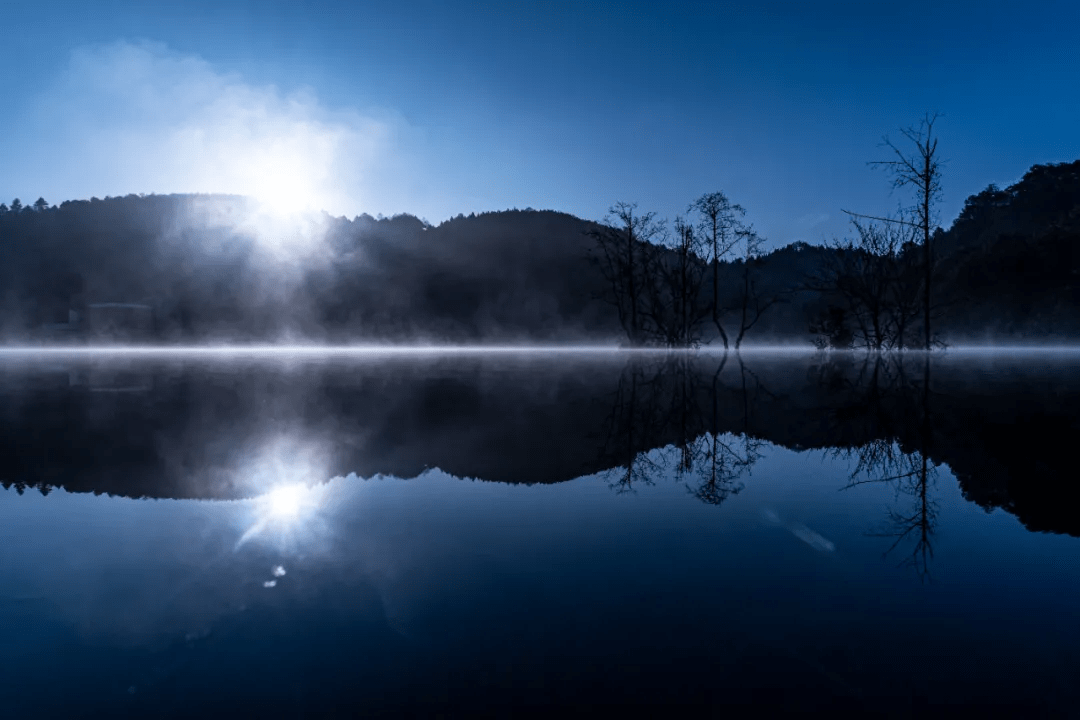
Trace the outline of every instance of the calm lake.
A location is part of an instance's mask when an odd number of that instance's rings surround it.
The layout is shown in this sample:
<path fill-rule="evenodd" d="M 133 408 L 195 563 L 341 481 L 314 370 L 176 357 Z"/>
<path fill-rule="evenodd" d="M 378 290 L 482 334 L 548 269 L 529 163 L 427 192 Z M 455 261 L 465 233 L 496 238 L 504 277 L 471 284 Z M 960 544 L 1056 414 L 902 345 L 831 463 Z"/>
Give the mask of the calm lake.
<path fill-rule="evenodd" d="M 1080 521 L 1070 501 L 1080 426 L 1080 353 L 947 353 L 870 358 L 844 354 L 497 353 L 493 354 L 0 354 L 0 704 L 6 717 L 351 716 L 356 713 L 460 716 L 668 709 L 693 717 L 800 709 L 901 717 L 976 712 L 1029 717 L 1074 715 L 1080 699 Z"/>

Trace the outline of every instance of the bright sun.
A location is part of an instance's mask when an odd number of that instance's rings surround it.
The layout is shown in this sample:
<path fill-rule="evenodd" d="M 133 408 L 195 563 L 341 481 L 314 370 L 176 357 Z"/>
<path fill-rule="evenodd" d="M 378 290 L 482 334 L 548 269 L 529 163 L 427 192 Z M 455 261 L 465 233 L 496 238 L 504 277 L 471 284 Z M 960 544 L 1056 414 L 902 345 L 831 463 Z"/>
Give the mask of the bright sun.
<path fill-rule="evenodd" d="M 300 513 L 305 501 L 306 489 L 303 485 L 288 485 L 276 489 L 266 496 L 267 508 L 267 514 L 272 517 L 282 519 L 296 518 Z"/>
<path fill-rule="evenodd" d="M 260 202 L 260 210 L 272 216 L 285 216 L 317 209 L 319 200 L 305 181 L 304 172 L 298 169 L 292 173 L 281 171 L 263 175 L 254 181 L 252 194 Z"/>

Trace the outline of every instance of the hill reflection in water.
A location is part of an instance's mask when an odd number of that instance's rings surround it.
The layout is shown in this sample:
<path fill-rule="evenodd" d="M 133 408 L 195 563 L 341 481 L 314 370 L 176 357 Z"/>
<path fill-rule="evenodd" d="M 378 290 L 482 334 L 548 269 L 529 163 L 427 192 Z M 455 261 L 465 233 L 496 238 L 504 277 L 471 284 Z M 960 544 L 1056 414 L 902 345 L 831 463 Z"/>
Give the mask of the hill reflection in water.
<path fill-rule="evenodd" d="M 1080 596 L 1078 526 L 1067 503 L 1068 445 L 1054 439 L 1076 434 L 1079 381 L 1068 357 L 791 355 L 619 354 L 568 357 L 224 358 L 5 359 L 1 365 L 0 516 L 6 588 L 0 598 L 0 629 L 11 641 L 0 654 L 7 685 L 0 697 L 20 715 L 70 712 L 175 716 L 229 707 L 265 714 L 352 710 L 467 713 L 593 705 L 726 707 L 731 704 L 908 715 L 940 703 L 1054 713 L 1075 704 L 1078 630 L 1070 618 Z"/>
<path fill-rule="evenodd" d="M 319 482 L 340 475 L 413 477 L 435 466 L 454 476 L 513 483 L 553 483 L 607 470 L 616 489 L 629 489 L 652 476 L 647 451 L 671 445 L 680 450 L 679 472 L 702 480 L 693 491 L 701 501 L 717 504 L 737 488 L 762 442 L 794 449 L 821 448 L 858 458 L 861 481 L 902 471 L 898 464 L 949 465 L 969 499 L 986 509 L 1000 507 L 1019 516 L 1029 529 L 1079 535 L 1080 527 L 1062 500 L 1059 471 L 1069 467 L 1068 448 L 1048 439 L 1073 434 L 1080 424 L 1080 380 L 1070 356 L 957 354 L 928 359 L 919 354 L 867 357 L 857 354 L 607 354 L 381 357 L 97 358 L 82 356 L 0 360 L 0 481 L 7 487 L 70 490 L 132 497 L 234 499 L 258 495 L 283 482 Z"/>

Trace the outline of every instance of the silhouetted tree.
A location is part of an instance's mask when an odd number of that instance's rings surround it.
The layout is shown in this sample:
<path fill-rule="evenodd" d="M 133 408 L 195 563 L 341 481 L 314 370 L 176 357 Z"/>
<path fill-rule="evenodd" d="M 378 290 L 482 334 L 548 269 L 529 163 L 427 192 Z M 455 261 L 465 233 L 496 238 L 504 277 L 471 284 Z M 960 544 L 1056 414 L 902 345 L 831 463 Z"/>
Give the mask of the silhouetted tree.
<path fill-rule="evenodd" d="M 12 202 L 10 210 L 13 214 L 17 214 L 22 211 L 23 207 L 21 201 L 16 197 Z"/>
<path fill-rule="evenodd" d="M 747 333 L 761 318 L 768 309 L 783 298 L 780 294 L 761 292 L 758 286 L 758 270 L 761 263 L 761 251 L 764 241 L 751 227 L 741 227 L 736 230 L 737 246 L 741 262 L 741 284 L 738 300 L 740 315 L 739 331 L 735 341 L 735 350 L 739 349 Z"/>
<path fill-rule="evenodd" d="M 43 212 L 49 209 L 49 204 L 40 196 L 34 203 L 32 207 L 35 211 L 39 212 Z"/>
<path fill-rule="evenodd" d="M 810 279 L 808 287 L 840 298 L 843 304 L 840 308 L 833 306 L 812 324 L 811 331 L 819 333 L 829 341 L 818 342 L 820 348 L 827 344 L 837 348 L 841 339 L 849 346 L 853 344 L 868 350 L 877 351 L 903 347 L 908 326 L 918 306 L 913 301 L 910 278 L 905 276 L 905 263 L 900 251 L 910 235 L 910 228 L 904 224 L 868 220 L 852 217 L 852 223 L 857 233 L 857 240 L 836 241 L 826 245 L 830 250 L 816 276 Z M 840 331 L 840 324 L 850 324 L 847 334 Z"/>
<path fill-rule="evenodd" d="M 609 299 L 615 306 L 622 326 L 632 344 L 640 344 L 644 338 L 642 310 L 647 284 L 652 281 L 652 264 L 654 257 L 651 242 L 663 232 L 663 224 L 656 220 L 653 212 L 637 213 L 637 203 L 619 202 L 613 205 L 598 229 L 590 232 L 600 250 L 600 267 L 608 286 Z"/>
<path fill-rule="evenodd" d="M 693 347 L 700 342 L 703 325 L 710 313 L 710 305 L 701 297 L 706 267 L 701 257 L 702 243 L 692 227 L 681 218 L 676 218 L 674 238 L 670 240 L 665 233 L 661 234 L 661 242 L 648 249 L 650 255 L 643 281 L 645 322 L 642 332 L 654 342 L 672 347 Z"/>
<path fill-rule="evenodd" d="M 830 304 L 816 317 L 809 323 L 809 331 L 816 336 L 813 340 L 813 344 L 820 350 L 824 350 L 828 348 L 837 349 L 848 349 L 852 347 L 854 340 L 854 336 L 849 326 L 846 309 L 841 306 Z"/>
<path fill-rule="evenodd" d="M 697 213 L 699 218 L 697 226 L 699 235 L 704 239 L 707 253 L 704 257 L 711 267 L 712 273 L 712 295 L 711 312 L 713 321 L 726 350 L 729 344 L 728 336 L 721 321 L 720 282 L 720 262 L 729 255 L 734 248 L 737 241 L 736 230 L 745 211 L 741 206 L 731 203 L 723 192 L 715 192 L 703 195 L 691 204 L 690 211 Z"/>
<path fill-rule="evenodd" d="M 780 300 L 780 295 L 760 292 L 756 277 L 760 265 L 763 240 L 739 219 L 745 211 L 718 192 L 701 196 L 688 208 L 696 217 L 694 224 L 683 218 L 676 218 L 673 241 L 662 221 L 656 221 L 654 213 L 636 214 L 636 205 L 621 202 L 612 207 L 602 225 L 589 233 L 596 241 L 601 268 L 609 286 L 608 299 L 616 306 L 622 324 L 633 344 L 649 343 L 685 347 L 700 343 L 700 328 L 710 315 L 726 350 L 731 340 L 721 320 L 725 311 L 738 312 L 740 322 L 735 341 L 736 348 L 769 307 Z M 722 300 L 721 262 L 739 248 L 740 276 L 728 299 Z M 708 301 L 702 292 L 710 265 L 712 272 L 712 299 Z"/>
<path fill-rule="evenodd" d="M 933 256 L 931 243 L 935 206 L 941 195 L 941 162 L 937 154 L 938 141 L 933 132 L 935 121 L 941 116 L 937 113 L 927 113 L 918 126 L 905 128 L 900 132 L 914 147 L 914 151 L 904 152 L 886 137 L 883 142 L 894 153 L 894 159 L 871 163 L 886 168 L 893 178 L 894 186 L 898 188 L 912 187 L 917 198 L 914 210 L 915 220 L 914 224 L 922 234 L 923 258 L 923 283 L 924 337 L 925 349 L 930 350 L 932 345 L 931 322 L 931 286 L 933 271 Z"/>

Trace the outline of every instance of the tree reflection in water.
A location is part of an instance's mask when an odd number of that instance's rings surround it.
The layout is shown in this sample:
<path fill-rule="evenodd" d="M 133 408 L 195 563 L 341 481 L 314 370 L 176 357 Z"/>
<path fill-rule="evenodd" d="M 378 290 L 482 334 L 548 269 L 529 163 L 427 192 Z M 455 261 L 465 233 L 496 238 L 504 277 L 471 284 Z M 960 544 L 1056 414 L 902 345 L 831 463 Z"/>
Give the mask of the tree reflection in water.
<path fill-rule="evenodd" d="M 766 409 L 784 400 L 771 392 L 738 353 L 717 358 L 675 353 L 648 361 L 627 363 L 611 398 L 611 409 L 603 426 L 600 461 L 613 468 L 606 473 L 607 482 L 617 493 L 629 493 L 673 475 L 696 500 L 718 507 L 742 490 L 756 463 L 763 457 L 766 441 L 755 434 L 776 425 L 777 417 Z M 935 491 L 939 463 L 933 459 L 929 357 L 900 354 L 823 355 L 809 372 L 809 379 L 831 399 L 822 417 L 827 436 L 839 444 L 826 455 L 851 465 L 845 490 L 869 484 L 892 486 L 897 500 L 882 523 L 867 535 L 893 539 L 884 556 L 904 555 L 900 565 L 912 567 L 922 581 L 929 580 L 938 515 Z M 730 362 L 738 364 L 734 382 L 730 371 L 724 384 L 720 377 Z"/>
<path fill-rule="evenodd" d="M 912 567 L 923 581 L 930 580 L 930 563 L 933 558 L 933 538 L 937 524 L 938 504 L 933 495 L 938 467 L 922 452 L 906 452 L 892 439 L 874 440 L 860 447 L 836 451 L 835 455 L 845 455 L 854 460 L 855 464 L 844 490 L 867 484 L 889 484 L 895 489 L 896 505 L 887 511 L 887 520 L 880 529 L 867 533 L 872 536 L 895 539 L 884 553 L 887 558 L 904 545 L 909 548 L 900 565 Z"/>
<path fill-rule="evenodd" d="M 607 473 L 608 484 L 618 493 L 633 492 L 636 486 L 653 484 L 671 468 L 654 449 L 674 445 L 677 452 L 674 474 L 692 496 L 707 504 L 720 505 L 743 488 L 742 479 L 761 457 L 764 443 L 747 433 L 753 406 L 747 378 L 753 388 L 760 389 L 760 381 L 738 359 L 741 383 L 742 433 L 722 432 L 719 408 L 721 390 L 719 378 L 729 359 L 727 352 L 720 357 L 714 373 L 702 372 L 702 364 L 710 361 L 684 353 L 674 353 L 659 360 L 627 363 L 620 378 L 602 434 L 601 461 L 617 465 Z"/>
<path fill-rule="evenodd" d="M 761 457 L 761 442 L 744 435 L 734 436 L 709 433 L 695 441 L 698 461 L 680 476 L 688 480 L 692 476 L 697 483 L 693 486 L 687 481 L 686 486 L 691 495 L 703 503 L 720 506 L 731 496 L 739 493 L 745 485 L 740 481 L 744 474 L 749 475 L 753 466 Z"/>
<path fill-rule="evenodd" d="M 894 487 L 896 505 L 887 511 L 887 518 L 880 528 L 867 532 L 870 536 L 892 538 L 894 542 L 882 553 L 886 558 L 902 548 L 900 566 L 912 567 L 922 582 L 931 580 L 930 565 L 933 558 L 933 543 L 939 508 L 933 493 L 939 465 L 930 459 L 931 426 L 930 419 L 930 358 L 923 354 L 921 382 L 906 371 L 904 354 L 889 355 L 875 354 L 865 358 L 854 382 L 848 383 L 846 389 L 851 394 L 848 402 L 843 405 L 845 422 L 859 419 L 874 439 L 856 447 L 835 449 L 831 455 L 854 462 L 844 491 L 866 484 L 885 484 Z M 900 434 L 903 423 L 914 430 L 914 447 L 903 446 Z M 852 408 L 862 408 L 862 418 L 852 417 Z M 831 382 L 835 382 L 835 375 L 830 374 Z"/>
<path fill-rule="evenodd" d="M 738 435 L 719 433 L 719 378 L 729 356 L 725 352 L 713 377 L 710 390 L 711 414 L 710 431 L 693 442 L 696 451 L 693 455 L 694 462 L 686 462 L 682 467 L 685 471 L 684 476 L 695 475 L 696 487 L 687 484 L 688 491 L 696 498 L 704 503 L 718 506 L 743 489 L 742 476 L 751 474 L 753 465 L 762 457 L 763 441 L 748 435 L 751 406 L 747 385 L 747 377 L 753 378 L 754 388 L 763 389 L 757 376 L 747 370 L 741 356 L 738 356 L 743 403 L 742 432 Z"/>
<path fill-rule="evenodd" d="M 821 449 L 851 466 L 843 485 L 888 484 L 898 500 L 874 533 L 894 539 L 884 545 L 928 579 L 938 514 L 935 481 L 940 464 L 947 465 L 964 498 L 986 511 L 1001 507 L 1030 530 L 1080 536 L 1080 524 L 1060 476 L 1074 461 L 1071 445 L 1044 440 L 1080 433 L 1080 379 L 1073 359 L 976 358 L 914 352 L 874 354 L 828 352 L 813 356 L 749 352 L 722 354 L 674 352 L 557 360 L 492 357 L 306 363 L 293 367 L 266 360 L 229 364 L 103 359 L 68 361 L 59 371 L 43 361 L 0 362 L 0 486 L 21 494 L 31 489 L 160 498 L 243 499 L 265 493 L 266 483 L 251 483 L 251 460 L 277 438 L 308 439 L 317 447 L 310 483 L 338 475 L 415 477 L 433 466 L 453 476 L 514 483 L 551 483 L 600 474 L 618 493 L 673 479 L 697 500 L 717 507 L 742 490 L 767 448 Z M 112 376 L 133 365 L 154 378 L 140 393 L 102 393 L 73 381 L 101 366 Z"/>

